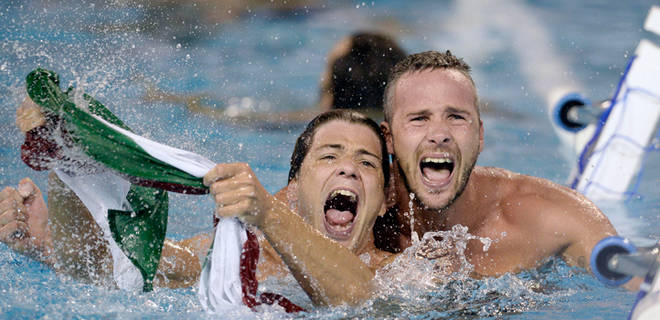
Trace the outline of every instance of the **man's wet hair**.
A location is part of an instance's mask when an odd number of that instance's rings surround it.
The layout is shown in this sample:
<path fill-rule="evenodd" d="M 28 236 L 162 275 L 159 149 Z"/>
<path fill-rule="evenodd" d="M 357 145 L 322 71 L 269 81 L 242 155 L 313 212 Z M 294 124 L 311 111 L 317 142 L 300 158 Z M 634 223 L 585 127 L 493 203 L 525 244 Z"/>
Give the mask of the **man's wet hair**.
<path fill-rule="evenodd" d="M 387 186 L 389 179 L 389 161 L 385 139 L 379 126 L 375 121 L 364 115 L 358 112 L 344 109 L 338 109 L 325 112 L 317 116 L 308 124 L 306 128 L 297 140 L 291 157 L 288 181 L 289 182 L 296 178 L 304 160 L 310 149 L 316 132 L 323 124 L 336 120 L 350 123 L 363 125 L 369 128 L 375 133 L 379 140 L 381 147 L 381 165 L 383 172 L 385 186 Z"/>
<path fill-rule="evenodd" d="M 471 67 L 462 59 L 455 56 L 448 50 L 446 52 L 430 51 L 423 52 L 409 55 L 398 63 L 393 67 L 389 76 L 385 90 L 384 99 L 384 108 L 385 120 L 391 124 L 392 111 L 392 105 L 394 97 L 394 88 L 397 81 L 405 74 L 409 72 L 417 72 L 426 70 L 445 69 L 449 69 L 456 70 L 463 74 L 477 90 L 474 81 L 471 76 Z M 478 101 L 475 101 L 475 106 L 478 106 Z"/>
<path fill-rule="evenodd" d="M 361 32 L 351 36 L 350 50 L 332 63 L 330 77 L 327 88 L 320 88 L 328 91 L 332 97 L 332 108 L 339 109 L 363 109 L 367 108 L 382 109 L 383 97 L 386 84 L 392 68 L 395 64 L 406 57 L 406 53 L 400 48 L 394 40 L 385 35 L 365 32 Z"/>

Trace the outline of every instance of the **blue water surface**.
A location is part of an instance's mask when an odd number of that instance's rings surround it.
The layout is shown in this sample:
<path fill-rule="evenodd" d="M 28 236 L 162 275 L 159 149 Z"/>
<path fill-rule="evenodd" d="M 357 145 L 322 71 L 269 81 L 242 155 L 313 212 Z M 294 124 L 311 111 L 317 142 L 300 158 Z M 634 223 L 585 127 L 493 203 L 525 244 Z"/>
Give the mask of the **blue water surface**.
<path fill-rule="evenodd" d="M 642 30 L 642 24 L 653 1 L 618 1 L 596 2 L 564 0 L 492 1 L 311 1 L 293 9 L 273 10 L 257 1 L 232 11 L 233 19 L 221 18 L 226 10 L 221 0 L 211 9 L 190 1 L 179 1 L 180 7 L 172 9 L 140 1 L 3 1 L 0 5 L 0 186 L 15 186 L 22 177 L 30 177 L 45 191 L 46 173 L 32 171 L 20 161 L 19 150 L 23 137 L 14 125 L 15 109 L 25 96 L 25 75 L 38 66 L 59 72 L 64 86 L 73 85 L 99 99 L 138 133 L 155 140 L 201 154 L 217 162 L 248 162 L 267 189 L 273 193 L 285 185 L 294 138 L 303 130 L 303 123 L 276 127 L 256 123 L 247 126 L 224 123 L 190 111 L 181 100 L 152 100 L 145 97 L 153 89 L 180 97 L 195 97 L 205 105 L 219 109 L 248 109 L 260 112 L 301 110 L 313 106 L 318 98 L 318 84 L 333 43 L 357 30 L 378 30 L 394 35 L 407 52 L 450 49 L 471 64 L 481 99 L 489 104 L 482 112 L 487 142 L 478 164 L 500 167 L 566 184 L 575 160 L 565 157 L 546 113 L 548 92 L 560 86 L 576 88 L 594 100 L 610 99 L 638 42 L 645 37 L 660 44 L 659 37 Z M 572 268 L 553 258 L 537 270 L 491 279 L 448 284 L 435 290 L 374 298 L 361 307 L 314 308 L 292 279 L 264 283 L 311 310 L 296 317 L 325 318 L 624 319 L 634 302 L 634 293 L 617 288 L 606 288 L 583 270 Z M 41 264 L 16 254 L 0 243 L 0 319 L 206 318 L 193 289 L 158 289 L 150 293 L 128 293 L 87 285 L 57 274 Z M 660 239 L 659 155 L 654 151 L 647 156 L 635 197 L 627 202 L 600 205 L 621 234 L 637 240 Z M 206 197 L 173 195 L 168 227 L 169 238 L 182 239 L 211 229 L 212 202 Z M 275 308 L 256 313 L 242 309 L 226 318 L 272 318 L 289 317 Z"/>

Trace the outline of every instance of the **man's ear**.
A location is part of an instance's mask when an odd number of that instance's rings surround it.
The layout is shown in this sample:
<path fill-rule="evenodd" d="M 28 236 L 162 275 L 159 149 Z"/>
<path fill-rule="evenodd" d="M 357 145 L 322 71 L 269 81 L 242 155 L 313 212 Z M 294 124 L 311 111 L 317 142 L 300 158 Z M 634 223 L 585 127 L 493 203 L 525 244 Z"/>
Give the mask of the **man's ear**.
<path fill-rule="evenodd" d="M 298 189 L 297 178 L 293 178 L 289 183 L 286 190 L 287 203 L 290 209 L 295 212 L 298 213 L 297 209 L 298 197 Z"/>
<path fill-rule="evenodd" d="M 479 152 L 481 153 L 484 147 L 484 128 L 482 120 L 480 118 L 479 123 L 479 144 L 480 142 L 479 148 Z"/>
<path fill-rule="evenodd" d="M 388 203 L 387 198 L 381 205 L 381 207 L 379 211 L 378 216 L 381 217 L 386 213 L 388 207 Z"/>
<path fill-rule="evenodd" d="M 389 125 L 386 121 L 382 121 L 380 125 L 381 130 L 385 139 L 387 148 L 387 152 L 390 154 L 394 154 L 393 146 L 391 129 Z"/>

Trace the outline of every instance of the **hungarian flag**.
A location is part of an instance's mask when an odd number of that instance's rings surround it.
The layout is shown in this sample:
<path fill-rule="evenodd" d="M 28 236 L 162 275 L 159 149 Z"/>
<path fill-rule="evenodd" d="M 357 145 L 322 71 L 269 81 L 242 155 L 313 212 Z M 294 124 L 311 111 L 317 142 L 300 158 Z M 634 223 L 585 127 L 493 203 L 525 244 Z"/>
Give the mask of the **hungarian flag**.
<path fill-rule="evenodd" d="M 153 278 L 157 269 L 166 232 L 168 209 L 168 198 L 165 190 L 190 194 L 206 194 L 208 190 L 201 179 L 216 163 L 196 154 L 158 143 L 135 134 L 102 104 L 87 95 L 83 95 L 86 106 L 77 106 L 70 98 L 71 89 L 64 93 L 59 89 L 59 76 L 51 71 L 37 68 L 27 76 L 27 92 L 31 99 L 46 111 L 47 125 L 32 130 L 26 134 L 26 142 L 22 147 L 22 159 L 31 167 L 39 170 L 54 169 L 81 199 L 91 212 L 102 229 L 105 222 L 97 217 L 106 218 L 112 238 L 120 249 L 141 274 L 145 291 L 151 290 Z M 221 312 L 232 306 L 244 304 L 251 308 L 263 303 L 277 303 L 291 313 L 303 310 L 279 295 L 265 293 L 257 296 L 256 265 L 259 253 L 257 239 L 236 219 L 222 219 L 216 226 L 216 232 L 211 251 L 205 262 L 198 291 L 202 305 L 208 312 Z M 113 187 L 122 183 L 113 177 L 127 180 L 125 198 L 115 202 L 103 195 L 104 186 L 110 192 L 121 188 Z M 77 151 L 84 153 L 91 161 L 72 156 Z"/>

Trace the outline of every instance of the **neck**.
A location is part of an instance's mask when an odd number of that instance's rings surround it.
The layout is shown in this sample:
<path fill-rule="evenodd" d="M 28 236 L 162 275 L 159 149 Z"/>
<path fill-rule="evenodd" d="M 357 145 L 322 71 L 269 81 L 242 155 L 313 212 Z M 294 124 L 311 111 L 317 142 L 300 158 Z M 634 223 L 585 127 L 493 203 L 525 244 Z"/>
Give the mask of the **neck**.
<path fill-rule="evenodd" d="M 375 250 L 374 239 L 373 232 L 366 232 L 366 236 L 354 250 L 352 250 L 354 254 L 358 255 L 358 256 L 362 254 L 367 252 L 371 252 Z"/>

